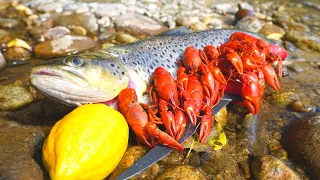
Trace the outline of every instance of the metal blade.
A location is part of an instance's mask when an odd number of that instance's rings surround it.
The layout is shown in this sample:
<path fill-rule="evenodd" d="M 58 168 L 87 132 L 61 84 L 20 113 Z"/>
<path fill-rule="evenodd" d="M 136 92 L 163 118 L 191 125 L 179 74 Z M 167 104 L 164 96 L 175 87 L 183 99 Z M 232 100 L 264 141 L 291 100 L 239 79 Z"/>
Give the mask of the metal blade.
<path fill-rule="evenodd" d="M 115 180 L 122 180 L 127 179 L 133 176 L 149 167 L 170 153 L 173 149 L 160 144 L 158 144 L 142 157 L 131 166 L 115 178 Z M 224 95 L 224 96 L 217 105 L 213 108 L 213 112 L 214 114 L 219 111 L 225 106 L 233 100 L 238 100 L 239 98 L 238 96 L 234 96 L 227 94 Z M 189 130 L 185 132 L 183 136 L 179 141 L 179 143 L 183 143 L 186 139 L 193 135 L 196 131 L 197 126 L 192 126 L 189 122 L 188 127 L 189 125 Z"/>

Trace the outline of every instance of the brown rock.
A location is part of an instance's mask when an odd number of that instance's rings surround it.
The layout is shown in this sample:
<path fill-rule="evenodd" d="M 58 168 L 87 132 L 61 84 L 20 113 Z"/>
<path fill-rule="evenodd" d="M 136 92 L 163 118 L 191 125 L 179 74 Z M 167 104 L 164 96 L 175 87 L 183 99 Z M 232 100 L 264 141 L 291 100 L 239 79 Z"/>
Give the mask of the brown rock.
<path fill-rule="evenodd" d="M 320 179 L 320 118 L 319 113 L 318 115 L 308 119 L 303 120 L 298 123 L 289 129 L 283 136 L 283 143 L 286 150 L 288 151 L 289 157 L 291 157 L 296 161 L 304 165 L 310 173 L 314 179 Z"/>
<path fill-rule="evenodd" d="M 274 157 L 269 155 L 267 155 L 263 156 L 255 157 L 251 165 L 253 175 L 256 180 L 299 180 L 301 179 L 299 175 L 283 162 L 280 160 Z"/>
<path fill-rule="evenodd" d="M 3 54 L 6 60 L 10 61 L 17 60 L 29 60 L 31 57 L 31 55 L 29 51 L 21 47 L 11 47 L 13 48 L 8 48 L 8 50 Z"/>
<path fill-rule="evenodd" d="M 113 172 L 110 174 L 109 179 L 110 180 L 114 179 L 116 177 L 126 169 L 131 166 L 134 162 L 141 158 L 147 151 L 146 149 L 140 146 L 130 146 L 132 147 L 128 147 L 125 153 L 120 162 Z M 159 167 L 157 163 L 156 163 L 142 172 L 130 178 L 131 180 L 150 179 L 154 179 L 154 178 L 157 174 L 159 170 Z"/>
<path fill-rule="evenodd" d="M 77 36 L 65 35 L 63 37 L 49 41 L 37 44 L 34 49 L 34 52 L 37 57 L 46 58 L 58 57 L 67 55 L 71 53 L 80 52 L 90 49 L 96 46 L 98 44 L 94 40 L 88 37 L 82 36 Z"/>
<path fill-rule="evenodd" d="M 247 9 L 240 9 L 240 11 L 239 9 L 235 15 L 235 20 L 238 21 L 246 17 L 254 17 L 255 15 L 256 14 L 252 11 Z"/>
<path fill-rule="evenodd" d="M 124 14 L 118 17 L 115 21 L 115 25 L 118 30 L 120 30 L 130 33 L 128 34 L 139 35 L 147 35 L 152 36 L 163 32 L 168 30 L 169 29 L 160 23 L 148 17 L 136 14 L 127 13 L 129 14 Z"/>
<path fill-rule="evenodd" d="M 1 146 L 0 151 L 0 179 L 17 179 L 34 180 L 38 180 L 49 179 L 46 172 L 42 166 L 41 155 L 41 151 L 42 141 L 45 137 L 45 135 L 40 128 L 35 127 L 15 125 L 11 123 L 8 127 L 0 126 L 0 142 Z"/>
<path fill-rule="evenodd" d="M 201 170 L 202 169 L 194 167 L 187 165 L 181 165 L 177 166 L 171 167 L 167 169 L 156 178 L 156 180 L 162 180 L 177 179 L 202 180 L 207 180 L 207 179 L 205 175 Z"/>

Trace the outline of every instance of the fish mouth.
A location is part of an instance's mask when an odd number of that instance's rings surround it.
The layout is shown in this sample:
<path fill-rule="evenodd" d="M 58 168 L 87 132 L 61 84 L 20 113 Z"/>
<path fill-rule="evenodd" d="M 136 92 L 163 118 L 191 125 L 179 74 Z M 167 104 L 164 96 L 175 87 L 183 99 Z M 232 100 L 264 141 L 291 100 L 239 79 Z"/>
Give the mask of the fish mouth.
<path fill-rule="evenodd" d="M 52 80 L 56 79 L 63 80 L 67 81 L 75 85 L 83 87 L 87 87 L 91 85 L 90 84 L 88 80 L 84 76 L 79 73 L 68 68 L 58 69 L 59 70 L 44 68 L 33 68 L 30 73 L 30 78 L 32 83 L 32 79 L 37 78 L 45 77 L 48 79 L 52 79 Z"/>

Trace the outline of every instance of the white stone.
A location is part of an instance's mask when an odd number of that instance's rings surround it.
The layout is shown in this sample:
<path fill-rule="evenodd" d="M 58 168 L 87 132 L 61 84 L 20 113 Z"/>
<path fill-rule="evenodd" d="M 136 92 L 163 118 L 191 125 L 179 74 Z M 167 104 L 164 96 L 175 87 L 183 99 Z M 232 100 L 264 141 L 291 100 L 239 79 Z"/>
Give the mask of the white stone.
<path fill-rule="evenodd" d="M 106 16 L 111 17 L 118 16 L 126 12 L 126 6 L 124 4 L 118 3 L 106 3 L 99 5 L 95 13 L 96 15 L 101 17 Z"/>

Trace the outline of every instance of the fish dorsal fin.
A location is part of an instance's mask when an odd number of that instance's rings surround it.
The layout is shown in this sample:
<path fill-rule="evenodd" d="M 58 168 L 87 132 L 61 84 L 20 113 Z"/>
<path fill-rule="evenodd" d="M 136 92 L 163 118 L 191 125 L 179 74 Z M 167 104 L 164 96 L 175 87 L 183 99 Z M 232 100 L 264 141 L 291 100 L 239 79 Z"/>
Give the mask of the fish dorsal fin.
<path fill-rule="evenodd" d="M 185 34 L 190 33 L 191 33 L 190 29 L 188 27 L 184 26 L 180 26 L 180 27 L 175 28 L 162 33 L 157 35 L 158 36 L 176 36 Z"/>

